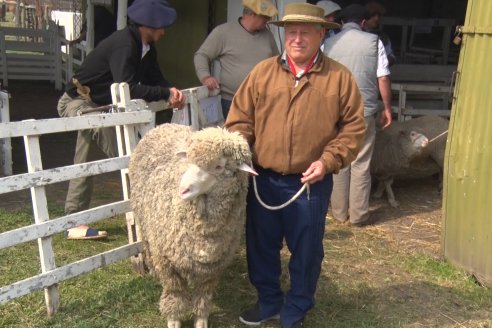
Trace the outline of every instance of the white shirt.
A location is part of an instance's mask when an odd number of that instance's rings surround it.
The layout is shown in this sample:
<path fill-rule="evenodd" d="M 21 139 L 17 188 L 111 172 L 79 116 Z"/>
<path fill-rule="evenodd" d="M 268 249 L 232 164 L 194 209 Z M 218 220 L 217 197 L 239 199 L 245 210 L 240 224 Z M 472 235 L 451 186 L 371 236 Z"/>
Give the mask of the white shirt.
<path fill-rule="evenodd" d="M 142 43 L 142 54 L 141 58 L 143 58 L 150 49 L 150 45 L 148 44 L 146 44 Z"/>
<path fill-rule="evenodd" d="M 377 74 L 377 78 L 385 76 L 390 75 L 389 64 L 386 51 L 384 46 L 381 40 L 379 38 L 378 41 L 378 55 Z"/>

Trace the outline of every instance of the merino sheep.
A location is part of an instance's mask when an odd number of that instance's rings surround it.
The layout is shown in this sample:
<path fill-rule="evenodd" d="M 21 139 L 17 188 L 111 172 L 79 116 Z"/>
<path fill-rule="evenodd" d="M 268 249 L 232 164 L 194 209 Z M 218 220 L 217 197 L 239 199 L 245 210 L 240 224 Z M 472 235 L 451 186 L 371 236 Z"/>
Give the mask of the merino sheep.
<path fill-rule="evenodd" d="M 442 185 L 442 176 L 445 150 L 449 120 L 438 116 L 423 116 L 403 122 L 394 122 L 389 128 L 377 132 L 373 157 L 371 163 L 371 174 L 380 182 L 375 193 L 375 197 L 381 197 L 384 190 L 386 190 L 388 200 L 391 206 L 398 207 L 399 205 L 395 198 L 391 187 L 394 177 L 427 176 L 439 173 L 441 178 L 440 189 Z"/>
<path fill-rule="evenodd" d="M 160 311 L 167 319 L 168 327 L 181 328 L 181 321 L 192 311 L 195 315 L 195 327 L 204 328 L 208 327 L 208 317 L 212 307 L 212 294 L 218 282 L 220 274 L 232 260 L 238 248 L 245 222 L 245 210 L 248 181 L 247 164 L 251 163 L 251 152 L 245 139 L 237 133 L 232 133 L 220 128 L 208 128 L 193 133 L 189 127 L 173 124 L 163 124 L 149 132 L 138 144 L 130 160 L 129 169 L 132 208 L 145 245 L 145 261 L 163 286 L 160 302 Z"/>

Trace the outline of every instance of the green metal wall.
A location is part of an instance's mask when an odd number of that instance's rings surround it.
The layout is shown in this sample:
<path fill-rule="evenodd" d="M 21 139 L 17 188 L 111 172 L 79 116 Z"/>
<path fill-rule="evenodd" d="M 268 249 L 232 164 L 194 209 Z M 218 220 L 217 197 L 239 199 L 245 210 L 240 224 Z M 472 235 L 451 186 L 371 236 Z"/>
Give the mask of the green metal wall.
<path fill-rule="evenodd" d="M 445 161 L 443 211 L 443 245 L 444 255 L 448 260 L 476 276 L 481 283 L 492 286 L 492 164 L 492 24 L 492 0 L 469 0 L 463 30 L 463 41 L 459 59 L 453 106 Z"/>
<path fill-rule="evenodd" d="M 200 46 L 208 34 L 210 12 L 209 9 L 214 8 L 215 15 L 213 19 L 212 25 L 217 25 L 225 21 L 227 16 L 227 0 L 170 0 L 169 2 L 176 8 L 178 16 L 176 23 L 166 30 L 166 34 L 160 39 L 156 45 L 159 64 L 166 79 L 173 85 L 179 88 L 188 88 L 201 85 L 198 80 L 195 73 L 193 61 L 193 57 L 195 52 Z"/>

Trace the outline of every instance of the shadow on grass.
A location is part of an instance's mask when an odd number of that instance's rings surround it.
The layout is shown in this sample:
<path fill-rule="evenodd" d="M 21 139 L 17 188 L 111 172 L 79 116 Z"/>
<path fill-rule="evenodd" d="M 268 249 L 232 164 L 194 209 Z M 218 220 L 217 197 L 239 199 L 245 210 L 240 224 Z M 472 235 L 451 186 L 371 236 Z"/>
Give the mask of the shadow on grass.
<path fill-rule="evenodd" d="M 489 301 L 480 306 L 474 303 L 474 292 L 463 293 L 459 288 L 445 287 L 428 281 L 418 281 L 394 284 L 390 283 L 377 287 L 372 287 L 363 282 L 351 281 L 335 281 L 325 276 L 320 278 L 316 298 L 316 306 L 308 314 L 305 321 L 305 327 L 349 328 L 358 327 L 435 327 L 442 326 L 453 327 L 459 322 L 466 323 L 466 327 L 490 327 L 483 324 L 492 324 L 492 311 L 490 307 L 492 300 L 492 294 L 482 291 Z M 215 302 L 219 310 L 212 314 L 210 321 L 214 327 L 245 327 L 238 322 L 239 314 L 256 302 L 256 292 L 248 283 L 245 266 L 237 260 L 231 270 L 227 272 L 215 297 Z M 261 327 L 274 328 L 281 326 L 277 321 L 264 323 Z"/>

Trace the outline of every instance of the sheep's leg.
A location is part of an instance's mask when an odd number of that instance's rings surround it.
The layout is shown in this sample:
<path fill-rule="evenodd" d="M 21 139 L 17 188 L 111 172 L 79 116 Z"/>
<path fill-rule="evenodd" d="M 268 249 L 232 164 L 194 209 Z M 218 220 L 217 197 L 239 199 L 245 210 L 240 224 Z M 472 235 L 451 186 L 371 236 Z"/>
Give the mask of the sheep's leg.
<path fill-rule="evenodd" d="M 181 328 L 181 322 L 178 320 L 174 320 L 168 319 L 167 323 L 167 327 L 170 328 Z"/>
<path fill-rule="evenodd" d="M 197 318 L 195 322 L 195 328 L 208 328 L 208 318 Z"/>
<path fill-rule="evenodd" d="M 375 192 L 373 193 L 373 197 L 378 199 L 382 197 L 385 187 L 385 185 L 383 181 L 382 180 L 378 180 L 378 183 Z"/>
<path fill-rule="evenodd" d="M 389 204 L 393 207 L 399 207 L 399 203 L 396 201 L 392 188 L 393 178 L 389 178 L 384 180 L 384 184 L 386 191 L 387 196 Z"/>
<path fill-rule="evenodd" d="M 439 193 L 442 194 L 443 188 L 443 172 L 441 171 L 440 170 L 438 178 L 439 183 L 438 188 Z"/>
<path fill-rule="evenodd" d="M 196 315 L 195 324 L 195 328 L 208 328 L 208 318 L 212 308 L 212 298 L 213 292 L 217 284 L 217 279 L 213 279 L 205 282 L 195 289 L 193 297 L 193 302 L 194 312 Z"/>
<path fill-rule="evenodd" d="M 189 297 L 184 279 L 180 275 L 173 271 L 168 271 L 164 274 L 157 272 L 163 289 L 159 305 L 161 313 L 167 318 L 168 328 L 181 328 L 181 321 L 188 313 L 190 306 L 190 302 Z"/>

